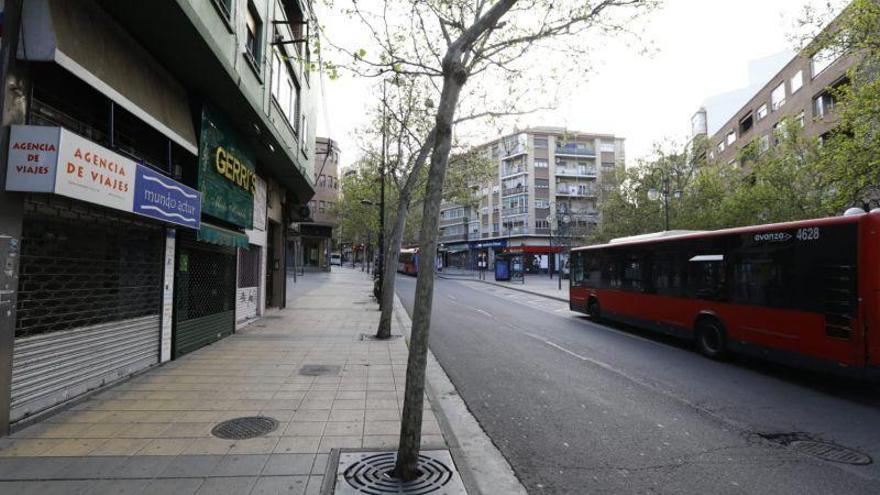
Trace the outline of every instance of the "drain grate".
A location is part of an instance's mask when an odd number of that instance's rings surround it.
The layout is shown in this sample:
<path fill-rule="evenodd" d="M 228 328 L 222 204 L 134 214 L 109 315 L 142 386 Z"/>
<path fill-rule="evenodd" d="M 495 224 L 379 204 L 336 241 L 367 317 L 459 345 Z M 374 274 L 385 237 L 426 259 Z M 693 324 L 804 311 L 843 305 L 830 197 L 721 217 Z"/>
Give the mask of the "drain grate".
<path fill-rule="evenodd" d="M 788 447 L 800 453 L 831 462 L 859 465 L 872 464 L 872 458 L 868 455 L 853 449 L 829 442 L 814 439 L 804 433 L 796 432 L 794 433 L 783 433 L 759 434 L 763 438 Z"/>
<path fill-rule="evenodd" d="M 337 488 L 336 493 L 351 493 L 371 495 L 395 494 L 400 495 L 423 495 L 435 493 L 465 493 L 460 480 L 446 452 L 424 453 L 419 455 L 419 477 L 415 480 L 405 483 L 392 477 L 390 473 L 394 470 L 397 452 L 366 453 L 343 453 L 340 459 L 340 472 L 347 486 Z"/>
<path fill-rule="evenodd" d="M 852 449 L 831 443 L 811 440 L 796 440 L 791 443 L 790 447 L 799 452 L 831 462 L 859 465 L 866 465 L 871 463 L 872 459 L 868 455 Z"/>
<path fill-rule="evenodd" d="M 341 370 L 341 367 L 337 365 L 304 365 L 299 369 L 299 374 L 305 376 L 338 376 Z"/>
<path fill-rule="evenodd" d="M 241 440 L 259 437 L 267 434 L 275 430 L 279 425 L 278 421 L 273 418 L 262 416 L 255 416 L 251 417 L 242 417 L 229 420 L 220 423 L 213 428 L 211 432 L 215 437 L 230 440 Z"/>

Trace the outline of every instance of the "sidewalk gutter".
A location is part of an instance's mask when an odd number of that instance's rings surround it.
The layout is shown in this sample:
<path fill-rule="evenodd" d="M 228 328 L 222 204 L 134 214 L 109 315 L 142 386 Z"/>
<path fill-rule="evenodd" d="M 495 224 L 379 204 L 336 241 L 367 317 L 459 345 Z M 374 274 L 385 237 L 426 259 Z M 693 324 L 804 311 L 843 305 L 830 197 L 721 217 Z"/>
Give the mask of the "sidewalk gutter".
<path fill-rule="evenodd" d="M 443 369 L 430 350 L 428 350 L 426 377 L 426 391 L 451 454 L 469 494 L 474 495 L 489 495 L 502 493 L 512 495 L 527 495 L 527 492 L 516 476 L 512 468 L 470 412 Z M 409 343 L 411 319 L 395 293 L 393 312 L 402 331 Z"/>
<path fill-rule="evenodd" d="M 435 275 L 439 278 L 441 278 L 453 280 L 478 282 L 505 288 L 546 298 L 568 303 L 569 299 L 567 298 L 554 296 L 531 290 L 521 287 L 517 287 L 498 283 L 486 280 L 482 280 L 460 276 L 450 276 L 437 273 Z"/>

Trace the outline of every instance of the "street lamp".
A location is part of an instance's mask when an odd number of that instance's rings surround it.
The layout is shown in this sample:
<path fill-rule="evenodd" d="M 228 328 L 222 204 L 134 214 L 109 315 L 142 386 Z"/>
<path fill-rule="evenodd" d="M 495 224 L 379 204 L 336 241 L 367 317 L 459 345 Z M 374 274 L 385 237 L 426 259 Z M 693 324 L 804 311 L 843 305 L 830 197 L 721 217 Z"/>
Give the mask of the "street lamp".
<path fill-rule="evenodd" d="M 681 198 L 682 192 L 680 189 L 670 190 L 670 177 L 669 172 L 663 169 L 655 168 L 650 175 L 652 182 L 660 182 L 662 185 L 662 189 L 652 188 L 648 190 L 647 196 L 650 201 L 657 201 L 662 196 L 664 203 L 665 225 L 665 231 L 669 231 L 669 197 L 671 193 L 675 199 Z"/>
<path fill-rule="evenodd" d="M 373 274 L 376 274 L 378 269 L 378 277 L 376 277 L 377 283 L 374 287 L 374 293 L 380 300 L 380 309 L 381 307 L 381 298 L 380 298 L 384 272 L 384 257 L 385 253 L 384 240 L 384 179 L 383 177 L 382 184 L 383 197 L 378 205 L 373 201 L 365 199 L 360 200 L 360 204 L 368 206 L 378 206 L 380 219 L 380 227 L 378 239 L 378 249 L 379 253 L 378 266 L 374 268 Z"/>

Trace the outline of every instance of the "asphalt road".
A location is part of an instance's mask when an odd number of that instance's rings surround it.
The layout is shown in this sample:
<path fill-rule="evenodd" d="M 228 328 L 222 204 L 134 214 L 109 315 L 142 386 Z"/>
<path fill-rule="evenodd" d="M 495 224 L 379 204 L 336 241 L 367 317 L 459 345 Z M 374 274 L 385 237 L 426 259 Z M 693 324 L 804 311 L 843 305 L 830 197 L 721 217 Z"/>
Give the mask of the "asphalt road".
<path fill-rule="evenodd" d="M 652 493 L 749 494 L 880 494 L 880 388 L 744 358 L 719 363 L 697 355 L 687 344 L 628 327 L 598 325 L 567 309 L 568 304 L 478 282 L 436 279 L 430 346 L 470 409 L 532 494 Z M 868 465 L 851 465 L 818 460 L 772 438 L 828 440 L 869 454 L 876 461 Z M 396 291 L 411 314 L 415 279 L 399 275 Z M 796 433 L 797 437 L 772 437 Z"/>

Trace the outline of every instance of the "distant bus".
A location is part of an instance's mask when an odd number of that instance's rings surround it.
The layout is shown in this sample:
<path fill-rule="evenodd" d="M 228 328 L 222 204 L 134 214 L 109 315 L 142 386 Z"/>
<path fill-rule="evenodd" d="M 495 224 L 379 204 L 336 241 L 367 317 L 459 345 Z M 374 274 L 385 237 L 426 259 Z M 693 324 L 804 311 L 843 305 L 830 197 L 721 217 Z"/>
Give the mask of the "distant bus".
<path fill-rule="evenodd" d="M 419 248 L 411 248 L 409 249 L 402 249 L 400 252 L 398 262 L 398 272 L 414 276 L 418 274 L 419 252 Z"/>
<path fill-rule="evenodd" d="M 720 358 L 728 351 L 755 353 L 766 358 L 814 368 L 855 370 L 860 374 L 876 374 L 880 367 L 880 213 L 849 216 L 676 235 L 638 236 L 607 244 L 573 249 L 571 257 L 570 308 L 597 318 L 607 318 L 694 340 L 699 351 L 711 358 Z"/>

